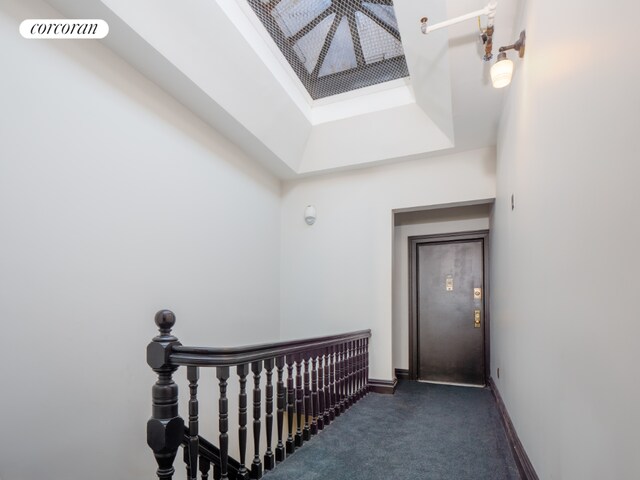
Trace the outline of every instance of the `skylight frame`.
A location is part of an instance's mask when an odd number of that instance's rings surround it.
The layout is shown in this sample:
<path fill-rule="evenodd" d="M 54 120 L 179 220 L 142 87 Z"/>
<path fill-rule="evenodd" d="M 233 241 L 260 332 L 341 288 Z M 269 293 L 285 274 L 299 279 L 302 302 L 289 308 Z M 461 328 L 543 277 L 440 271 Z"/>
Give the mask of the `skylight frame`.
<path fill-rule="evenodd" d="M 266 3 L 260 0 L 245 0 L 277 47 L 312 100 L 318 100 L 393 81 L 408 78 L 409 72 L 404 54 L 367 64 L 363 54 L 357 25 L 356 12 L 361 13 L 402 44 L 399 30 L 378 17 L 357 1 L 353 1 L 353 8 L 346 12 L 332 2 L 330 6 L 289 38 L 278 28 L 270 28 L 262 19 L 271 17 L 271 10 L 283 0 L 270 0 Z M 346 70 L 321 76 L 319 74 L 336 31 L 344 18 L 347 19 L 358 66 Z M 324 43 L 313 71 L 309 73 L 292 46 L 332 14 L 335 14 L 329 32 L 325 38 Z M 393 0 L 363 0 L 367 3 L 393 7 Z"/>

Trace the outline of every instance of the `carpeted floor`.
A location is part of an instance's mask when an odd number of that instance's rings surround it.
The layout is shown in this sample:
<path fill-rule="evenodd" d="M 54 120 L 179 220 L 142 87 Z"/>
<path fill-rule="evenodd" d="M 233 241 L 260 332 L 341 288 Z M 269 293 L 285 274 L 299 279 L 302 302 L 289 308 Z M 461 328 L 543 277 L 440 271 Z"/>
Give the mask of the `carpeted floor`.
<path fill-rule="evenodd" d="M 409 382 L 401 382 L 395 395 L 369 394 L 275 469 L 266 474 L 265 480 L 293 479 L 300 480 L 375 480 L 379 479 L 408 480 L 488 480 L 519 479 L 494 399 L 489 389 L 482 389 Z"/>

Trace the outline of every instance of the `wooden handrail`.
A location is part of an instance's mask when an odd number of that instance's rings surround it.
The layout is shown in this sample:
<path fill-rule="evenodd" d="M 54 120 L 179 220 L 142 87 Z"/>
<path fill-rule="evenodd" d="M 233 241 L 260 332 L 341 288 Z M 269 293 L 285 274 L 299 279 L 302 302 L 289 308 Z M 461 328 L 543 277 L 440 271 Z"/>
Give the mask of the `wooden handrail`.
<path fill-rule="evenodd" d="M 187 366 L 232 366 L 272 358 L 279 356 L 288 355 L 330 347 L 349 341 L 358 340 L 371 337 L 371 330 L 362 330 L 353 332 L 329 336 L 277 342 L 237 347 L 223 347 L 219 348 L 186 346 L 178 345 L 171 348 L 170 361 L 173 365 Z"/>

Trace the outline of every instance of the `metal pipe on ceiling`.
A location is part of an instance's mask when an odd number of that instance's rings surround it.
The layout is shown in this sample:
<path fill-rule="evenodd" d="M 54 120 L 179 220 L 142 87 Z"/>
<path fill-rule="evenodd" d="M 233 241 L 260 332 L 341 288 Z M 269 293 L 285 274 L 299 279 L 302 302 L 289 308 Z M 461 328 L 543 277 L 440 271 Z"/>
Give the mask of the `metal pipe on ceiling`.
<path fill-rule="evenodd" d="M 493 0 L 482 9 L 457 17 L 428 26 L 426 17 L 422 19 L 422 34 L 428 34 L 436 30 L 444 28 L 484 15 L 488 17 L 487 28 L 493 27 L 494 20 L 498 1 Z"/>

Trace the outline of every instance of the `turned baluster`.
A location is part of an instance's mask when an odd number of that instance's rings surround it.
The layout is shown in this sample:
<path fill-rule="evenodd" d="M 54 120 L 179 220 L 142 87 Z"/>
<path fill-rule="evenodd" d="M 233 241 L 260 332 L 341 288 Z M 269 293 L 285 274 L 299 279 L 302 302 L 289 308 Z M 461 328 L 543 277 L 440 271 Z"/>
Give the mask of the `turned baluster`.
<path fill-rule="evenodd" d="M 367 393 L 367 376 L 366 372 L 367 364 L 367 359 L 365 355 L 364 347 L 367 341 L 364 337 L 362 340 L 362 394 L 363 398 Z"/>
<path fill-rule="evenodd" d="M 219 381 L 220 398 L 219 399 L 219 428 L 220 474 L 220 480 L 228 480 L 228 406 L 228 400 L 226 395 L 227 387 L 227 381 L 229 377 L 229 366 L 220 366 L 216 368 L 216 374 Z"/>
<path fill-rule="evenodd" d="M 309 357 L 305 353 L 304 364 L 304 418 L 303 439 L 306 441 L 310 440 L 311 436 L 310 424 L 311 406 L 310 378 L 309 365 Z"/>
<path fill-rule="evenodd" d="M 333 346 L 334 352 L 334 375 L 333 390 L 334 416 L 337 417 L 341 415 L 340 408 L 340 345 Z"/>
<path fill-rule="evenodd" d="M 328 404 L 329 422 L 326 423 L 331 423 L 335 418 L 335 346 L 330 346 L 327 350 L 328 353 L 327 358 L 327 364 L 329 371 L 329 398 Z"/>
<path fill-rule="evenodd" d="M 293 435 L 294 404 L 295 402 L 294 377 L 294 368 L 295 360 L 293 355 L 288 355 L 286 359 L 288 375 L 287 378 L 287 418 L 288 434 L 286 442 L 286 454 L 288 455 L 294 453 L 295 449 L 295 445 Z"/>
<path fill-rule="evenodd" d="M 354 353 L 355 349 L 354 348 L 355 342 L 349 342 L 349 388 L 348 405 L 352 406 L 354 402 L 354 386 L 353 382 L 355 375 L 356 358 Z"/>
<path fill-rule="evenodd" d="M 358 369 L 357 371 L 358 366 L 357 347 L 357 342 L 355 339 L 352 343 L 353 349 L 353 355 L 352 378 L 351 382 L 352 386 L 352 404 L 355 404 L 357 400 L 357 375 Z"/>
<path fill-rule="evenodd" d="M 365 364 L 364 357 L 364 339 L 360 339 L 358 343 L 358 372 L 357 377 L 358 391 L 357 389 L 358 395 L 358 399 L 361 399 L 364 395 L 364 362 Z"/>
<path fill-rule="evenodd" d="M 186 478 L 189 480 L 193 479 L 192 478 L 192 472 L 190 456 L 189 448 L 189 444 L 187 442 L 187 445 L 183 446 L 183 462 L 185 463 L 186 471 Z M 196 472 L 196 479 L 194 480 L 197 480 L 197 469 Z"/>
<path fill-rule="evenodd" d="M 302 384 L 302 360 L 299 353 L 296 357 L 296 375 L 295 379 L 296 387 L 296 425 L 297 427 L 295 437 L 295 446 L 298 447 L 302 446 L 303 442 L 302 428 L 303 402 L 303 396 L 304 396 Z"/>
<path fill-rule="evenodd" d="M 345 385 L 345 409 L 348 409 L 351 405 L 351 377 L 352 357 L 351 342 L 347 342 L 345 345 L 346 360 Z"/>
<path fill-rule="evenodd" d="M 237 365 L 237 373 L 239 377 L 239 382 L 240 390 L 238 398 L 238 416 L 239 426 L 238 430 L 239 446 L 239 456 L 240 466 L 238 470 L 237 478 L 240 479 L 245 480 L 249 478 L 249 473 L 246 464 L 247 429 L 247 396 L 246 389 L 247 377 L 249 373 L 249 364 Z"/>
<path fill-rule="evenodd" d="M 363 354 L 362 356 L 363 348 L 363 339 L 358 340 L 358 399 L 362 399 L 363 375 Z"/>
<path fill-rule="evenodd" d="M 340 359 L 339 363 L 340 375 L 340 383 L 339 381 L 340 389 L 339 399 L 340 401 L 340 412 L 344 413 L 346 409 L 346 352 L 347 354 L 346 344 L 340 344 Z"/>
<path fill-rule="evenodd" d="M 266 440 L 267 446 L 264 458 L 264 470 L 272 470 L 275 466 L 275 458 L 272 449 L 273 412 L 273 386 L 272 382 L 273 370 L 276 361 L 272 358 L 264 361 L 264 364 L 266 372 L 266 387 L 265 408 Z"/>
<path fill-rule="evenodd" d="M 363 349 L 362 347 L 363 343 L 363 339 L 359 339 L 357 344 L 358 348 L 358 363 L 357 386 L 357 398 L 358 400 L 362 398 L 363 378 L 363 357 L 362 353 Z"/>
<path fill-rule="evenodd" d="M 350 387 L 349 383 L 350 379 L 350 366 L 351 362 L 350 353 L 350 342 L 345 343 L 344 352 L 345 357 L 344 360 L 344 397 L 345 409 L 349 408 Z"/>
<path fill-rule="evenodd" d="M 349 344 L 345 342 L 344 347 L 343 356 L 344 354 L 343 363 L 343 394 L 342 398 L 345 410 L 349 409 L 349 364 L 350 360 L 349 355 Z"/>
<path fill-rule="evenodd" d="M 351 341 L 348 345 L 349 345 L 349 379 L 348 384 L 349 388 L 348 403 L 349 406 L 352 406 L 354 402 L 354 391 L 355 391 L 354 387 L 355 359 L 354 349 L 355 342 Z"/>
<path fill-rule="evenodd" d="M 178 339 L 171 334 L 171 330 L 175 323 L 175 315 L 169 310 L 158 311 L 155 317 L 155 322 L 159 329 L 160 334 L 154 338 L 147 348 L 147 363 L 159 377 L 152 389 L 152 415 L 147 424 L 147 443 L 153 451 L 158 467 L 156 474 L 159 480 L 171 480 L 174 473 L 173 463 L 184 434 L 184 421 L 178 414 L 178 387 L 171 377 L 178 367 L 171 364 L 170 357 L 172 347 L 180 345 Z"/>
<path fill-rule="evenodd" d="M 331 367 L 330 358 L 330 348 L 326 348 L 323 352 L 324 364 L 324 386 L 325 384 L 324 393 L 324 407 L 323 420 L 325 426 L 330 424 L 331 420 L 330 414 L 331 402 L 331 394 L 330 371 Z"/>
<path fill-rule="evenodd" d="M 358 400 L 358 386 L 359 364 L 359 359 L 358 344 L 359 340 L 355 340 L 353 343 L 354 347 L 354 356 L 353 379 L 353 403 L 355 404 Z"/>
<path fill-rule="evenodd" d="M 201 456 L 200 457 L 200 462 L 199 467 L 201 474 L 201 480 L 208 480 L 208 475 L 210 468 L 211 465 L 209 461 L 205 458 Z"/>
<path fill-rule="evenodd" d="M 260 456 L 261 407 L 260 375 L 262 368 L 262 361 L 254 361 L 251 365 L 251 369 L 253 373 L 254 382 L 253 397 L 253 426 L 254 448 L 254 458 L 251 467 L 251 479 L 260 479 L 262 476 L 262 464 Z"/>
<path fill-rule="evenodd" d="M 318 361 L 317 356 L 317 352 L 312 352 L 311 357 L 311 403 L 311 415 L 312 419 L 310 428 L 312 436 L 318 434 L 318 394 L 317 367 Z"/>
<path fill-rule="evenodd" d="M 365 340 L 365 366 L 366 364 L 365 373 L 365 393 L 369 393 L 369 340 L 367 337 Z"/>
<path fill-rule="evenodd" d="M 199 368 L 194 366 L 189 366 L 187 369 L 187 378 L 189 382 L 190 395 L 189 406 L 189 432 L 188 455 L 188 463 L 189 479 L 193 480 L 197 479 L 198 470 L 197 466 L 198 462 L 199 444 L 198 405 L 197 393 L 199 374 Z"/>
<path fill-rule="evenodd" d="M 318 356 L 319 364 L 319 368 L 317 374 L 318 381 L 317 410 L 317 422 L 318 430 L 324 430 L 325 397 L 324 370 L 324 352 L 323 350 L 316 353 Z"/>
<path fill-rule="evenodd" d="M 357 396 L 358 392 L 358 340 L 353 340 L 353 362 L 352 385 L 352 403 L 355 404 L 358 400 Z"/>
<path fill-rule="evenodd" d="M 285 358 L 281 356 L 276 359 L 277 381 L 277 425 L 278 439 L 275 451 L 275 458 L 278 463 L 284 460 L 286 455 L 283 440 L 283 428 L 285 404 L 286 401 L 285 396 L 285 388 L 283 380 L 283 375 L 285 360 Z"/>
<path fill-rule="evenodd" d="M 360 373 L 360 396 L 363 397 L 366 395 L 365 388 L 367 384 L 367 380 L 365 376 L 366 360 L 364 353 L 364 345 L 366 340 L 363 337 L 360 349 L 360 357 L 362 363 L 360 367 L 361 372 Z"/>
<path fill-rule="evenodd" d="M 340 385 L 341 383 L 340 405 L 341 413 L 345 411 L 347 407 L 346 406 L 347 382 L 347 348 L 346 343 L 341 345 L 341 378 Z"/>

